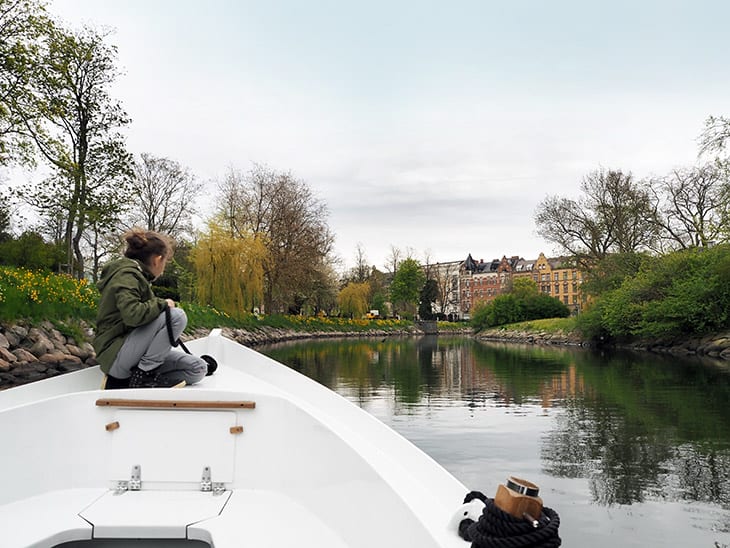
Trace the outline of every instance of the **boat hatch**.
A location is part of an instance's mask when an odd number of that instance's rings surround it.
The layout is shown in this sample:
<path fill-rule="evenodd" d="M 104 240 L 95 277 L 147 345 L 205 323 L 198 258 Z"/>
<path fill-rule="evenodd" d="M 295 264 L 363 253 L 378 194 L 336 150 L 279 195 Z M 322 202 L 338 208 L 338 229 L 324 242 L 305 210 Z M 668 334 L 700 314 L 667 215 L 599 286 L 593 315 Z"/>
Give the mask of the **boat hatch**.
<path fill-rule="evenodd" d="M 188 525 L 219 515 L 231 494 L 225 487 L 234 480 L 235 446 L 241 427 L 236 424 L 236 412 L 219 410 L 143 409 L 116 408 L 107 428 L 111 437 L 110 468 L 109 478 L 111 490 L 79 514 L 92 525 L 94 538 L 186 538 Z"/>
<path fill-rule="evenodd" d="M 114 413 L 110 461 L 111 460 L 110 480 L 115 484 L 120 481 L 129 481 L 137 466 L 143 489 L 156 488 L 169 488 L 165 484 L 188 484 L 193 489 L 200 484 L 206 469 L 210 471 L 211 481 L 225 484 L 233 481 L 237 425 L 235 411 L 210 411 L 139 409 L 116 409 Z"/>
<path fill-rule="evenodd" d="M 92 524 L 94 538 L 112 538 L 183 539 L 187 538 L 187 526 L 218 516 L 222 511 L 230 496 L 230 491 L 220 494 L 208 492 L 180 491 L 129 491 L 119 495 L 110 491 L 79 515 Z"/>

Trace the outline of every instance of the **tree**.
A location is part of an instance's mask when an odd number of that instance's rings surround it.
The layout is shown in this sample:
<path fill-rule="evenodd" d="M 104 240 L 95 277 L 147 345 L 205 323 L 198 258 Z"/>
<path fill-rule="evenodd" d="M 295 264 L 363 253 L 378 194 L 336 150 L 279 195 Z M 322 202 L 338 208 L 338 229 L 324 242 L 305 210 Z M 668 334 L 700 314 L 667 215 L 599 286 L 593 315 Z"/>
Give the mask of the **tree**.
<path fill-rule="evenodd" d="M 526 300 L 539 294 L 537 283 L 532 279 L 528 277 L 518 277 L 513 280 L 511 289 L 509 292 L 517 298 L 522 300 Z"/>
<path fill-rule="evenodd" d="M 20 195 L 37 205 L 62 210 L 65 215 L 63 239 L 69 264 L 75 261 L 74 272 L 81 277 L 84 272 L 84 259 L 81 244 L 90 214 L 115 216 L 118 211 L 106 211 L 106 205 L 124 203 L 130 174 L 131 157 L 126 150 L 123 135 L 118 131 L 130 121 L 120 105 L 110 97 L 108 91 L 116 76 L 116 48 L 105 43 L 106 36 L 88 28 L 75 32 L 69 32 L 49 23 L 31 69 L 27 92 L 14 96 L 10 102 L 10 111 L 22 121 L 24 136 L 32 140 L 41 155 L 56 172 L 39 187 L 21 189 Z"/>
<path fill-rule="evenodd" d="M 684 169 L 676 169 L 668 176 L 655 180 L 653 186 L 655 207 L 658 213 L 654 218 L 661 231 L 663 239 L 667 241 L 670 249 L 685 249 L 691 247 L 705 247 L 728 239 L 727 223 L 730 218 L 730 184 L 727 165 L 721 161 Z"/>
<path fill-rule="evenodd" d="M 520 277 L 514 280 L 512 288 L 508 293 L 497 296 L 492 302 L 476 305 L 472 318 L 472 324 L 477 329 L 537 319 L 561 317 L 566 317 L 570 315 L 570 311 L 567 306 L 558 299 L 538 291 L 537 285 L 532 279 Z"/>
<path fill-rule="evenodd" d="M 458 287 L 458 279 L 461 262 L 455 261 L 446 263 L 435 263 L 430 270 L 430 279 L 432 279 L 437 283 L 439 297 L 437 301 L 438 313 L 444 315 L 451 309 L 452 312 L 459 300 Z"/>
<path fill-rule="evenodd" d="M 368 279 L 370 272 L 370 268 L 368 264 L 366 255 L 362 243 L 358 242 L 356 247 L 355 256 L 356 263 L 352 273 L 352 279 L 356 282 L 360 283 L 364 282 Z"/>
<path fill-rule="evenodd" d="M 588 276 L 584 280 L 580 290 L 584 293 L 596 297 L 620 287 L 624 280 L 636 274 L 639 270 L 642 263 L 648 256 L 642 253 L 615 253 L 607 256 L 595 265 L 591 270 Z"/>
<path fill-rule="evenodd" d="M 192 216 L 195 212 L 195 199 L 200 195 L 202 187 L 188 169 L 175 161 L 143 153 L 138 161 L 134 162 L 134 176 L 130 187 L 131 199 L 134 204 L 127 219 L 129 226 L 143 226 L 150 230 L 164 233 L 176 239 L 192 233 Z"/>
<path fill-rule="evenodd" d="M 31 163 L 33 158 L 32 151 L 32 144 L 23 133 L 23 121 L 12 105 L 18 97 L 27 93 L 33 61 L 37 54 L 39 46 L 38 42 L 44 30 L 49 24 L 44 3 L 33 0 L 0 0 L 0 165 L 6 165 L 16 161 L 23 163 Z"/>
<path fill-rule="evenodd" d="M 355 282 L 349 282 L 338 294 L 337 300 L 341 315 L 351 318 L 359 318 L 363 316 L 367 310 L 368 302 L 368 294 L 370 290 L 369 285 L 365 282 L 361 283 Z"/>
<path fill-rule="evenodd" d="M 538 233 L 545 239 L 558 245 L 561 251 L 570 254 L 583 268 L 588 268 L 611 252 L 631 252 L 653 247 L 657 239 L 656 226 L 650 194 L 644 185 L 635 182 L 631 174 L 612 170 L 598 170 L 587 175 L 581 183 L 582 197 L 576 200 L 554 196 L 549 196 L 538 205 L 535 216 Z"/>
<path fill-rule="evenodd" d="M 592 318 L 594 332 L 600 328 L 613 337 L 638 336 L 658 337 L 680 335 L 686 337 L 692 335 L 727 329 L 730 322 L 730 247 L 726 244 L 707 248 L 689 248 L 654 257 L 645 257 L 636 273 L 625 278 L 618 287 L 599 296 L 593 308 L 598 318 Z"/>
<path fill-rule="evenodd" d="M 399 265 L 390 287 L 391 300 L 395 306 L 409 314 L 413 314 L 419 299 L 420 291 L 425 282 L 425 276 L 418 261 L 411 258 L 402 261 Z"/>
<path fill-rule="evenodd" d="M 434 320 L 433 306 L 440 298 L 439 290 L 437 282 L 433 279 L 427 279 L 419 295 L 419 304 L 418 311 L 419 317 L 423 320 Z"/>
<path fill-rule="evenodd" d="M 210 222 L 207 229 L 191 251 L 191 258 L 197 274 L 196 301 L 201 304 L 215 307 L 235 317 L 240 317 L 260 306 L 263 299 L 264 287 L 264 265 L 267 255 L 266 246 L 262 236 L 253 234 L 232 236 L 224 227 L 214 222 Z"/>
<path fill-rule="evenodd" d="M 402 251 L 397 247 L 391 244 L 389 254 L 386 258 L 386 266 L 385 264 L 386 271 L 392 273 L 390 274 L 395 274 L 401 261 L 402 255 Z"/>
<path fill-rule="evenodd" d="M 11 237 L 10 228 L 11 227 L 10 220 L 10 211 L 7 203 L 0 203 L 0 242 L 7 240 Z"/>
<path fill-rule="evenodd" d="M 705 122 L 705 127 L 700 136 L 699 141 L 700 147 L 699 154 L 700 156 L 711 153 L 719 154 L 725 151 L 730 135 L 730 118 L 719 116 L 710 116 Z"/>
<path fill-rule="evenodd" d="M 47 243 L 39 233 L 32 231 L 27 231 L 16 238 L 9 238 L 0 242 L 0 264 L 22 267 L 29 269 L 36 269 L 57 271 L 59 264 L 63 259 L 63 250 L 51 243 Z"/>
<path fill-rule="evenodd" d="M 389 313 L 387 302 L 388 301 L 387 294 L 387 275 L 379 270 L 374 266 L 372 266 L 368 277 L 368 281 L 370 292 L 368 297 L 369 305 L 369 309 L 378 310 L 381 317 L 386 317 Z"/>
<path fill-rule="evenodd" d="M 293 177 L 290 173 L 281 173 L 256 165 L 246 176 L 232 168 L 219 186 L 221 194 L 217 210 L 225 227 L 234 236 L 251 233 L 262 237 L 267 246 L 268 256 L 265 266 L 264 276 L 265 308 L 267 312 L 297 312 L 315 294 L 314 287 L 322 278 L 317 273 L 327 261 L 332 248 L 333 237 L 327 224 L 327 209 L 325 204 L 316 199 L 306 183 Z"/>
<path fill-rule="evenodd" d="M 332 314 L 337 306 L 338 286 L 338 274 L 332 261 L 326 260 L 320 263 L 313 271 L 312 292 L 309 299 L 309 304 L 314 314 L 318 314 L 323 313 L 328 315 Z"/>

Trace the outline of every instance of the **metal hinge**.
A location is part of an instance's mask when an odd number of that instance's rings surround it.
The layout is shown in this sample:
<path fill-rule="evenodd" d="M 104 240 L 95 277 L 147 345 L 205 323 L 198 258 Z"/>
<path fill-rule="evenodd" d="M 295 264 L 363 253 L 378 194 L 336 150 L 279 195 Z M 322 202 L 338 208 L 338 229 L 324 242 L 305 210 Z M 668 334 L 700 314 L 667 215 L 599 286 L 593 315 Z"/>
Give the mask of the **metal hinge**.
<path fill-rule="evenodd" d="M 222 494 L 225 490 L 224 483 L 220 482 L 212 482 L 211 469 L 208 465 L 203 470 L 200 486 L 200 490 L 204 492 L 211 492 L 215 495 Z"/>
<path fill-rule="evenodd" d="M 116 494 L 121 494 L 127 491 L 137 491 L 141 490 L 141 465 L 133 465 L 130 480 L 126 481 L 122 480 L 117 482 L 117 486 L 115 490 Z"/>

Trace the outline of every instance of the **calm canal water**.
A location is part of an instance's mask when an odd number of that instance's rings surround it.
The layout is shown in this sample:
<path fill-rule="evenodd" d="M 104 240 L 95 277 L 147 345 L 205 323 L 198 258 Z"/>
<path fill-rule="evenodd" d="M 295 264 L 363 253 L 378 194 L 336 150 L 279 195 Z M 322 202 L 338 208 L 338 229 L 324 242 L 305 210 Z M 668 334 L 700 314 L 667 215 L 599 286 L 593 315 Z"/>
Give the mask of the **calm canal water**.
<path fill-rule="evenodd" d="M 327 386 L 379 418 L 429 454 L 467 486 L 491 496 L 510 474 L 538 483 L 545 504 L 559 512 L 564 547 L 730 547 L 730 368 L 722 365 L 639 354 L 602 354 L 586 350 L 483 343 L 468 338 L 425 337 L 377 340 L 319 340 L 272 345 L 258 350 Z"/>

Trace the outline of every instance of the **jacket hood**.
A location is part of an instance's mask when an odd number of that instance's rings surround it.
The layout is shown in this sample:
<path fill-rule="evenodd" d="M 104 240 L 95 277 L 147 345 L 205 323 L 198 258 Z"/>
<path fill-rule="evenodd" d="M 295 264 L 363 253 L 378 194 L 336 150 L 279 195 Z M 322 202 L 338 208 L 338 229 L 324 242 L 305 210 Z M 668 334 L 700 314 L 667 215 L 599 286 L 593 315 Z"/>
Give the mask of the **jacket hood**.
<path fill-rule="evenodd" d="M 152 281 L 154 277 L 144 264 L 137 260 L 124 257 L 123 258 L 112 261 L 106 264 L 102 269 L 101 276 L 97 284 L 98 289 L 102 291 L 112 278 L 118 273 L 124 271 L 135 271 L 144 275 L 147 280 Z"/>

